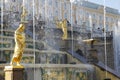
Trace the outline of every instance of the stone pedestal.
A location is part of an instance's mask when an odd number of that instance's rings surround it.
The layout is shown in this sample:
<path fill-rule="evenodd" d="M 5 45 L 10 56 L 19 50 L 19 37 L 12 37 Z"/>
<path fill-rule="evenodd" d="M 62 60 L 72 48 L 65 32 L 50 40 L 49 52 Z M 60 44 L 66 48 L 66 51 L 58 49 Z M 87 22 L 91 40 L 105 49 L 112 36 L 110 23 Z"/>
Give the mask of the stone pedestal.
<path fill-rule="evenodd" d="M 10 66 L 5 66 L 5 70 L 4 68 L 5 74 L 5 80 L 24 80 L 24 76 L 23 78 L 24 74 L 24 67 Z"/>

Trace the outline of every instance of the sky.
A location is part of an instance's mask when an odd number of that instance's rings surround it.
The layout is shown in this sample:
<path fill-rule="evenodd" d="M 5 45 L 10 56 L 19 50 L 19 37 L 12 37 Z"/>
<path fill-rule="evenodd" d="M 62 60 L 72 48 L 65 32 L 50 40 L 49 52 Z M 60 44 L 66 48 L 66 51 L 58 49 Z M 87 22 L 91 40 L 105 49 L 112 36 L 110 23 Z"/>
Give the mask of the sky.
<path fill-rule="evenodd" d="M 118 9 L 120 13 L 120 0 L 105 0 L 106 7 L 107 6 L 113 8 Z M 88 1 L 96 3 L 103 5 L 104 4 L 104 0 L 88 0 Z"/>

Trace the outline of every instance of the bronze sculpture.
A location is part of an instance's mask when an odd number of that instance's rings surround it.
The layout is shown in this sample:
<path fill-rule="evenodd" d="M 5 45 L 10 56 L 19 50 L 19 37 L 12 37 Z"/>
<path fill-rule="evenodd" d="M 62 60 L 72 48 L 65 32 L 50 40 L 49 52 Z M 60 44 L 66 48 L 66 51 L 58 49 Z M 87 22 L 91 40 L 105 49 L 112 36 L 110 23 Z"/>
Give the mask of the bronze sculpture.
<path fill-rule="evenodd" d="M 11 65 L 13 66 L 13 64 L 15 61 L 17 66 L 21 66 L 20 63 L 20 61 L 22 57 L 23 51 L 24 53 L 25 45 L 25 35 L 24 31 L 25 29 L 25 25 L 21 23 L 15 32 L 14 36 L 15 38 L 15 47 L 13 57 L 10 64 Z"/>

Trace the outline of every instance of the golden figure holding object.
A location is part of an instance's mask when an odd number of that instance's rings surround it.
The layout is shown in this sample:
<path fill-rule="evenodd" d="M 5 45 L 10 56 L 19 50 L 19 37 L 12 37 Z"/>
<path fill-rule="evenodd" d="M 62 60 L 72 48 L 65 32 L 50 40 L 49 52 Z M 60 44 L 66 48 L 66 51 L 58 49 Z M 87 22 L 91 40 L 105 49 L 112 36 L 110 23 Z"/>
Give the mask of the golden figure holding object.
<path fill-rule="evenodd" d="M 63 33 L 62 39 L 65 40 L 67 39 L 67 20 L 65 18 L 63 21 L 57 22 L 57 27 L 61 29 L 62 29 Z"/>
<path fill-rule="evenodd" d="M 14 36 L 15 38 L 15 47 L 13 57 L 10 64 L 13 66 L 13 64 L 15 61 L 17 66 L 21 66 L 20 63 L 20 61 L 22 57 L 23 51 L 24 53 L 25 45 L 25 35 L 24 31 L 25 29 L 25 25 L 24 24 L 20 24 L 16 31 L 15 32 Z"/>
<path fill-rule="evenodd" d="M 14 34 L 15 44 L 14 53 L 12 59 L 10 63 L 11 67 L 12 65 L 13 67 L 15 62 L 17 67 L 18 65 L 19 67 L 22 66 L 20 63 L 22 57 L 25 47 L 25 33 L 24 32 L 25 28 L 25 24 L 23 23 L 26 23 L 25 18 L 26 14 L 27 16 L 26 11 L 24 7 L 22 7 L 23 11 L 21 15 L 21 23 L 17 29 Z"/>

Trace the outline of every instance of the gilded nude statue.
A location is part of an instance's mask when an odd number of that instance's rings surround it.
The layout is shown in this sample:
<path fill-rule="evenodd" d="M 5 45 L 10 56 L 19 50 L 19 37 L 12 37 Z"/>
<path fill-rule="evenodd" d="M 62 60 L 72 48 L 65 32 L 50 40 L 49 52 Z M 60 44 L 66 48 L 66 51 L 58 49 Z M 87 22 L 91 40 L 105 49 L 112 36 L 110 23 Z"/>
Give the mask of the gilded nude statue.
<path fill-rule="evenodd" d="M 62 29 L 63 33 L 62 39 L 65 40 L 67 39 L 67 20 L 66 19 L 62 20 L 64 21 L 56 22 L 57 23 L 57 27 L 61 29 Z"/>
<path fill-rule="evenodd" d="M 14 52 L 10 65 L 13 66 L 14 64 L 15 62 L 17 66 L 21 66 L 20 61 L 22 57 L 25 47 L 25 35 L 24 31 L 25 29 L 25 25 L 21 23 L 17 29 L 14 34 L 15 44 Z"/>

